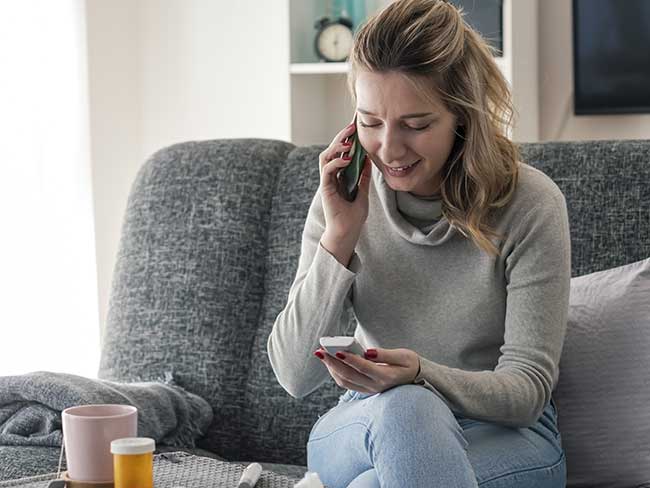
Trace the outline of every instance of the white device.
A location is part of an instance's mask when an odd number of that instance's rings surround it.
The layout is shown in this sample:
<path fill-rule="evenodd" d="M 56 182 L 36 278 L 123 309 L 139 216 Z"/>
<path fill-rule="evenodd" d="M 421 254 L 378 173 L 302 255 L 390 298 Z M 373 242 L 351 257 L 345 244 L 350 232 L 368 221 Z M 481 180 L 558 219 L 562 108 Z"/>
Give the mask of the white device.
<path fill-rule="evenodd" d="M 253 488 L 256 484 L 262 472 L 262 466 L 258 463 L 250 463 L 244 470 L 238 484 L 238 488 Z"/>
<path fill-rule="evenodd" d="M 320 338 L 320 344 L 330 355 L 335 356 L 337 351 L 343 351 L 355 354 L 365 358 L 365 349 L 361 345 L 354 337 L 346 336 L 325 336 Z"/>
<path fill-rule="evenodd" d="M 308 471 L 304 476 L 302 480 L 297 483 L 293 488 L 325 488 L 317 473 Z"/>

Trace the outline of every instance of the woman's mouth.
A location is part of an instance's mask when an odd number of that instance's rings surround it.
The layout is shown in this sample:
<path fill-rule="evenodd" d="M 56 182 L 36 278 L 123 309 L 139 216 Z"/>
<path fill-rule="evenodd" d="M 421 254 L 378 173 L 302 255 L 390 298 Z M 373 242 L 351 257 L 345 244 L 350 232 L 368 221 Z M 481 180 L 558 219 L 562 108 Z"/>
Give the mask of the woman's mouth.
<path fill-rule="evenodd" d="M 390 176 L 399 177 L 403 177 L 409 174 L 418 166 L 421 161 L 421 159 L 402 169 L 395 169 L 385 166 L 387 172 Z"/>

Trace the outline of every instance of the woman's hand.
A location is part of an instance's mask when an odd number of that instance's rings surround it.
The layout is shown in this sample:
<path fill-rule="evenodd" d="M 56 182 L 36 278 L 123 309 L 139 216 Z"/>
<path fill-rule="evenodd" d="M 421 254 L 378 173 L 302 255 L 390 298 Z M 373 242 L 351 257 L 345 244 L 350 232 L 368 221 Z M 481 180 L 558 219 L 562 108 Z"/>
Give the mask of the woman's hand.
<path fill-rule="evenodd" d="M 320 177 L 320 191 L 325 219 L 326 233 L 336 239 L 345 240 L 352 250 L 356 244 L 369 211 L 369 203 L 368 198 L 371 173 L 371 163 L 368 157 L 364 160 L 358 191 L 354 202 L 349 202 L 339 194 L 336 173 L 351 163 L 339 157 L 341 153 L 349 151 L 350 147 L 343 144 L 345 138 L 352 135 L 356 130 L 355 122 L 340 131 L 334 138 L 328 147 L 319 155 Z"/>
<path fill-rule="evenodd" d="M 398 385 L 405 384 L 411 384 L 419 372 L 420 364 L 418 354 L 412 350 L 403 348 L 395 349 L 367 349 L 366 358 L 350 353 L 337 353 L 337 357 L 330 356 L 324 349 L 320 348 L 313 353 L 323 362 L 338 385 L 344 388 L 364 393 L 379 393 Z"/>

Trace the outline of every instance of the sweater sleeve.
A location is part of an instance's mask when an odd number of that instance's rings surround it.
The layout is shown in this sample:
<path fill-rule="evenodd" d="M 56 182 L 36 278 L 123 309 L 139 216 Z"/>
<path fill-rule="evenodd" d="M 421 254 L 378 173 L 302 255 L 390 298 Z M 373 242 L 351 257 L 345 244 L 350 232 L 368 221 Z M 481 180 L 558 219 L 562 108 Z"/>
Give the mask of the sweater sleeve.
<path fill-rule="evenodd" d="M 319 243 L 325 228 L 325 220 L 319 191 L 312 200 L 302 235 L 301 253 L 295 278 L 289 291 L 287 303 L 276 319 L 267 341 L 267 351 L 272 368 L 280 385 L 293 397 L 302 398 L 320 387 L 330 376 L 328 370 L 313 353 L 320 346 L 319 339 L 323 336 L 348 335 L 350 331 L 346 311 L 352 304 L 352 284 L 361 265 L 358 255 L 354 253 L 347 269 Z"/>
<path fill-rule="evenodd" d="M 535 423 L 548 403 L 559 375 L 559 362 L 565 336 L 570 289 L 571 261 L 569 226 L 565 199 L 558 189 L 525 214 L 512 234 L 507 236 L 503 247 L 507 296 L 504 343 L 500 349 L 501 355 L 494 370 L 480 371 L 468 371 L 446 366 L 421 357 L 421 370 L 414 382 L 441 393 L 453 411 L 466 417 L 498 423 L 513 427 L 526 427 Z"/>

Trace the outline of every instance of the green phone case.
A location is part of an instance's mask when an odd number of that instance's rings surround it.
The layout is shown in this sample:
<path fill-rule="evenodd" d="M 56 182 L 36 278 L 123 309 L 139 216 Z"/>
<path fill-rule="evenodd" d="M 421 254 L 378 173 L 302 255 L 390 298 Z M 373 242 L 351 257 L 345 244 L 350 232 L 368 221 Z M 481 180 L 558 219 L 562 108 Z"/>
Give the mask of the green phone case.
<path fill-rule="evenodd" d="M 351 162 L 344 168 L 340 169 L 337 173 L 337 177 L 339 193 L 348 201 L 354 201 L 358 190 L 359 182 L 367 153 L 358 140 L 356 129 L 353 134 L 346 139 L 346 141 L 352 141 L 352 145 L 347 154 L 352 157 Z"/>

